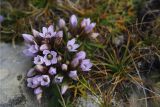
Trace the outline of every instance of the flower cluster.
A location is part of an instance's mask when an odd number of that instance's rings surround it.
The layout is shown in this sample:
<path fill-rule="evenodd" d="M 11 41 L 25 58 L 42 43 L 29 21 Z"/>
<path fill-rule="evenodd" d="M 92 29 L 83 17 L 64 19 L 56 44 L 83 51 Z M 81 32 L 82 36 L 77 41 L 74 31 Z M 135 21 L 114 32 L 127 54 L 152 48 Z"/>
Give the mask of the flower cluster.
<path fill-rule="evenodd" d="M 34 29 L 32 30 L 33 34 L 33 36 L 29 34 L 22 34 L 23 37 L 25 41 L 26 47 L 26 48 L 23 52 L 26 56 L 31 56 L 33 59 L 34 66 L 28 71 L 27 76 L 27 86 L 34 89 L 34 93 L 37 97 L 38 100 L 40 100 L 42 96 L 43 88 L 45 87 L 49 87 L 52 85 L 65 83 L 67 79 L 67 81 L 76 81 L 79 79 L 79 75 L 89 71 L 91 70 L 92 64 L 90 60 L 86 58 L 86 52 L 84 51 L 80 51 L 80 43 L 78 43 L 78 37 L 76 37 L 76 35 L 81 34 L 86 34 L 91 35 L 98 36 L 98 33 L 93 33 L 93 28 L 94 28 L 96 24 L 91 22 L 89 18 L 85 19 L 83 19 L 80 25 L 78 25 L 78 21 L 76 15 L 71 15 L 69 23 L 69 27 L 66 26 L 66 22 L 62 19 L 59 19 L 58 24 L 59 25 L 54 27 L 56 28 L 55 30 L 53 25 L 51 25 L 47 28 L 48 27 L 43 27 L 41 32 L 39 32 Z M 69 85 L 65 84 L 61 85 L 61 94 L 65 93 Z"/>

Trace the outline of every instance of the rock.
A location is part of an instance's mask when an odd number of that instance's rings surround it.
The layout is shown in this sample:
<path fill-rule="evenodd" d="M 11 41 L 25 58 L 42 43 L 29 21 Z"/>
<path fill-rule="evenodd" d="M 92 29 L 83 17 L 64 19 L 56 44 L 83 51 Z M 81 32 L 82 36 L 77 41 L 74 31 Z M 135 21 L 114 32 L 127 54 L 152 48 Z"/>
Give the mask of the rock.
<path fill-rule="evenodd" d="M 100 107 L 100 106 L 99 102 L 98 104 L 99 100 L 96 96 L 91 95 L 87 95 L 87 97 L 86 98 L 80 97 L 77 99 L 77 102 L 76 107 Z"/>
<path fill-rule="evenodd" d="M 46 107 L 46 103 L 42 102 L 43 103 L 39 105 L 38 102 L 37 102 L 32 90 L 26 87 L 25 78 L 27 71 L 31 66 L 31 59 L 23 55 L 22 51 L 24 47 L 22 46 L 16 46 L 16 48 L 12 48 L 14 47 L 10 44 L 0 43 L 0 107 Z"/>

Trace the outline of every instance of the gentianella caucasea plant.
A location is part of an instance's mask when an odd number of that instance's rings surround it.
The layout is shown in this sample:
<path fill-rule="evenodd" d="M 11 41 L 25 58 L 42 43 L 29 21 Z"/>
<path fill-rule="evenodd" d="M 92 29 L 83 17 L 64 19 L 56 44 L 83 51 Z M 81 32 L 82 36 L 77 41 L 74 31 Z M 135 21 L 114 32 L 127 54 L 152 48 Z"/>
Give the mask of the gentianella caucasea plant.
<path fill-rule="evenodd" d="M 61 86 L 61 91 L 60 89 L 62 96 L 66 91 L 68 87 L 68 83 L 72 81 L 78 81 L 79 77 L 84 74 L 88 73 L 90 71 L 93 64 L 91 62 L 87 57 L 85 50 L 81 50 L 81 46 L 82 42 L 80 41 L 82 37 L 83 36 L 87 37 L 92 38 L 96 38 L 97 35 L 98 37 L 98 33 L 94 33 L 93 30 L 96 24 L 91 22 L 90 18 L 86 18 L 79 22 L 76 16 L 72 15 L 69 20 L 69 24 L 66 23 L 64 19 L 59 19 L 57 26 L 55 25 L 49 25 L 49 27 L 43 27 L 41 32 L 38 31 L 34 29 L 32 29 L 33 35 L 27 34 L 22 34 L 23 37 L 25 41 L 26 47 L 23 52 L 26 56 L 28 56 L 32 57 L 33 63 L 34 64 L 32 68 L 28 71 L 27 76 L 27 86 L 33 89 L 38 101 L 40 101 L 43 94 L 44 88 L 48 88 L 53 85 L 57 85 L 57 84 Z"/>

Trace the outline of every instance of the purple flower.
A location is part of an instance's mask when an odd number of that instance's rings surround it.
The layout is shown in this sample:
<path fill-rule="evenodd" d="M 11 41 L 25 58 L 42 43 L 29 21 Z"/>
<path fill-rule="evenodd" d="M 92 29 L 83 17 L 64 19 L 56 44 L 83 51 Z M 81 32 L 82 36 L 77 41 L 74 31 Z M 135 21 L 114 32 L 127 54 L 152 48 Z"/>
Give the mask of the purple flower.
<path fill-rule="evenodd" d="M 57 75 L 56 75 L 54 79 L 54 82 L 59 84 L 60 83 L 63 81 L 63 76 Z"/>
<path fill-rule="evenodd" d="M 91 21 L 90 18 L 86 18 L 88 19 L 84 18 L 81 23 L 81 27 L 85 27 L 89 25 L 90 25 Z"/>
<path fill-rule="evenodd" d="M 74 52 L 78 50 L 76 50 L 80 45 L 79 44 L 75 44 L 76 39 L 74 38 L 70 40 L 67 42 L 67 48 L 70 52 Z"/>
<path fill-rule="evenodd" d="M 28 71 L 27 76 L 27 77 L 31 77 L 35 75 L 35 70 L 36 69 L 32 68 Z"/>
<path fill-rule="evenodd" d="M 48 28 L 48 29 L 45 27 L 42 28 L 42 32 L 44 33 L 39 33 L 40 36 L 44 38 L 51 38 L 55 36 L 56 35 L 56 31 L 55 33 L 54 30 L 53 25 L 50 25 Z"/>
<path fill-rule="evenodd" d="M 50 49 L 48 48 L 50 47 L 46 44 L 44 44 L 40 46 L 40 50 L 42 51 Z"/>
<path fill-rule="evenodd" d="M 61 91 L 62 96 L 67 90 L 68 89 L 68 85 L 66 84 L 62 84 Z"/>
<path fill-rule="evenodd" d="M 22 34 L 23 38 L 26 42 L 33 42 L 34 38 L 32 35 L 28 34 Z"/>
<path fill-rule="evenodd" d="M 28 84 L 26 85 L 31 88 L 36 88 L 39 84 L 40 86 L 40 76 L 38 74 L 37 76 L 30 78 L 27 79 Z"/>
<path fill-rule="evenodd" d="M 37 95 L 42 93 L 43 92 L 41 87 L 36 88 L 34 90 L 34 94 L 36 94 Z"/>
<path fill-rule="evenodd" d="M 83 21 L 81 23 L 81 27 L 84 27 L 86 32 L 86 33 L 90 33 L 93 29 L 95 27 L 96 23 L 91 23 L 91 22 L 90 18 L 86 18 L 88 19 L 83 19 Z"/>
<path fill-rule="evenodd" d="M 42 64 L 43 64 L 43 57 L 39 55 L 38 54 L 35 58 L 34 56 L 34 63 L 39 65 Z"/>
<path fill-rule="evenodd" d="M 44 50 L 43 53 L 45 55 L 43 59 L 44 59 L 44 63 L 48 66 L 52 64 L 56 64 L 57 62 L 57 53 L 54 51 Z"/>
<path fill-rule="evenodd" d="M 83 71 L 90 71 L 92 69 L 90 69 L 92 66 L 92 64 L 89 59 L 85 59 L 83 60 L 82 61 L 80 67 L 82 70 Z"/>
<path fill-rule="evenodd" d="M 62 38 L 63 36 L 63 31 L 58 31 L 56 35 L 54 36 L 57 37 Z"/>
<path fill-rule="evenodd" d="M 71 64 L 73 67 L 77 67 L 79 64 L 81 60 L 85 59 L 86 55 L 87 54 L 83 51 L 81 51 L 77 53 L 75 57 L 72 61 Z"/>
<path fill-rule="evenodd" d="M 48 75 L 42 75 L 41 78 L 40 82 L 41 86 L 49 86 L 50 82 L 50 79 Z"/>
<path fill-rule="evenodd" d="M 59 20 L 58 24 L 59 28 L 64 28 L 66 23 L 65 23 L 64 19 L 59 19 Z"/>
<path fill-rule="evenodd" d="M 37 45 L 28 45 L 29 48 L 24 50 L 23 53 L 27 56 L 34 56 L 34 54 L 38 52 L 39 48 L 39 46 Z"/>
<path fill-rule="evenodd" d="M 75 69 L 74 71 L 70 71 L 69 73 L 69 77 L 73 79 L 73 80 L 77 80 L 78 79 L 77 72 Z"/>
<path fill-rule="evenodd" d="M 85 59 L 86 55 L 86 52 L 82 51 L 81 51 L 77 53 L 76 56 L 77 59 L 81 60 Z"/>
<path fill-rule="evenodd" d="M 71 27 L 75 28 L 76 26 L 77 28 L 77 22 L 78 24 L 77 17 L 74 15 L 73 14 L 70 18 L 70 23 Z"/>
<path fill-rule="evenodd" d="M 48 70 L 49 74 L 54 75 L 57 73 L 56 70 L 56 68 L 52 67 L 50 67 L 49 72 Z"/>

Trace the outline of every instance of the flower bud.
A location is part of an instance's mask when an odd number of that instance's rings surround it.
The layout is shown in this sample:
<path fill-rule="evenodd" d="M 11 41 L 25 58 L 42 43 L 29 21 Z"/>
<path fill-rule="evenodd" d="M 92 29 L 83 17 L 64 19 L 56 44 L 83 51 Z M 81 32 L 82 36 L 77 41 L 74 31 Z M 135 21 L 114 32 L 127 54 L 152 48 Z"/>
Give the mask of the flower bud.
<path fill-rule="evenodd" d="M 66 23 L 65 23 L 64 19 L 59 19 L 59 20 L 58 24 L 59 28 L 64 28 Z"/>
<path fill-rule="evenodd" d="M 78 66 L 79 64 L 79 59 L 78 58 L 74 58 L 71 63 L 72 67 L 74 68 Z"/>
<path fill-rule="evenodd" d="M 37 93 L 36 98 L 40 105 L 41 101 L 42 95 L 42 93 L 39 94 L 38 95 Z"/>
<path fill-rule="evenodd" d="M 50 75 L 54 75 L 58 72 L 56 72 L 56 68 L 52 67 L 50 67 L 49 71 L 48 71 Z"/>
<path fill-rule="evenodd" d="M 68 87 L 68 86 L 65 82 L 63 85 L 62 83 L 61 92 L 62 95 L 67 91 Z"/>
<path fill-rule="evenodd" d="M 62 59 L 62 57 L 60 56 L 57 57 L 58 62 L 60 62 Z"/>
<path fill-rule="evenodd" d="M 42 93 L 42 91 L 41 87 L 36 88 L 34 90 L 34 94 L 37 94 L 35 95 Z"/>
<path fill-rule="evenodd" d="M 68 65 L 71 63 L 67 60 L 66 63 Z"/>
<path fill-rule="evenodd" d="M 40 72 L 44 72 L 45 68 L 45 67 L 41 65 L 37 65 L 36 64 L 35 69 Z"/>
<path fill-rule="evenodd" d="M 66 64 L 62 64 L 62 69 L 63 71 L 67 71 L 68 67 L 68 65 Z"/>
<path fill-rule="evenodd" d="M 73 14 L 70 18 L 70 24 L 72 28 L 73 28 L 77 27 L 78 21 L 77 22 L 77 17 L 74 15 Z"/>
<path fill-rule="evenodd" d="M 35 70 L 36 69 L 32 68 L 28 71 L 27 76 L 27 77 L 31 77 L 35 75 Z"/>
<path fill-rule="evenodd" d="M 23 37 L 26 42 L 33 42 L 34 37 L 32 35 L 28 34 L 22 34 Z"/>

